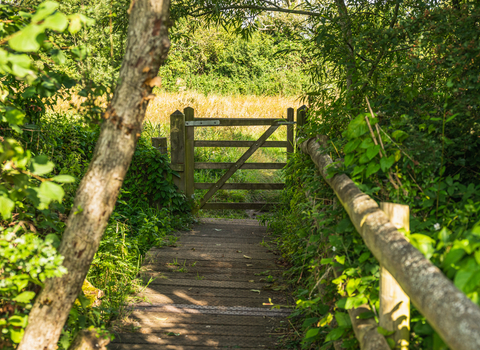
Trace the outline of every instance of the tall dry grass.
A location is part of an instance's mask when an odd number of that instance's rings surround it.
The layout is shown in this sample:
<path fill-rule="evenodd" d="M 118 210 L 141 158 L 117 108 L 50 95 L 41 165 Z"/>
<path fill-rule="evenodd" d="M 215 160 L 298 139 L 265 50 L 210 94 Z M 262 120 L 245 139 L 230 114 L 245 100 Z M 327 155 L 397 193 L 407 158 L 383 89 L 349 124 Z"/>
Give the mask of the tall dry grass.
<path fill-rule="evenodd" d="M 300 100 L 293 97 L 285 97 L 255 96 L 247 95 L 233 96 L 205 95 L 192 91 L 185 91 L 176 93 L 158 92 L 156 98 L 150 101 L 145 120 L 156 125 L 162 136 L 169 136 L 170 126 L 170 115 L 177 110 L 183 111 L 185 107 L 192 107 L 195 111 L 195 117 L 202 118 L 286 118 L 287 108 L 291 107 L 296 109 L 301 106 Z M 266 130 L 266 126 L 254 126 L 250 127 L 196 128 L 196 138 L 200 136 L 204 139 L 219 140 L 236 140 L 241 135 L 251 139 L 258 137 Z M 286 136 L 286 127 L 281 127 L 269 140 L 284 140 Z"/>
<path fill-rule="evenodd" d="M 150 102 L 147 112 L 146 119 L 154 123 L 169 123 L 170 115 L 176 110 L 182 111 L 186 107 L 191 107 L 195 109 L 196 117 L 208 118 L 286 118 L 286 112 L 289 107 L 297 108 L 302 104 L 293 97 L 245 96 L 246 95 L 235 96 L 204 95 L 193 91 L 184 91 L 186 92 L 170 93 L 164 92 L 156 93 L 157 97 Z"/>

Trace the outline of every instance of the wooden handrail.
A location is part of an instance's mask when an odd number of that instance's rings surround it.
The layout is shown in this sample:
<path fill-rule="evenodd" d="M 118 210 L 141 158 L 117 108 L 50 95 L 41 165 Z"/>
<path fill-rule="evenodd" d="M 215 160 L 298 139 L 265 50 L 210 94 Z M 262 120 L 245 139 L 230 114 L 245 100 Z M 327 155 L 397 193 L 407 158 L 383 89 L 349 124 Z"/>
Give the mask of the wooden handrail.
<path fill-rule="evenodd" d="M 311 157 L 325 181 L 332 187 L 355 227 L 372 253 L 377 259 L 390 273 L 400 285 L 416 307 L 452 350 L 480 350 L 480 308 L 458 289 L 453 284 L 446 276 L 421 253 L 409 243 L 406 239 L 395 227 L 373 199 L 359 190 L 350 178 L 344 174 L 337 174 L 331 178 L 327 178 L 327 167 L 333 163 L 332 159 L 323 151 L 327 143 L 321 146 L 315 137 L 299 144 L 300 149 Z"/>

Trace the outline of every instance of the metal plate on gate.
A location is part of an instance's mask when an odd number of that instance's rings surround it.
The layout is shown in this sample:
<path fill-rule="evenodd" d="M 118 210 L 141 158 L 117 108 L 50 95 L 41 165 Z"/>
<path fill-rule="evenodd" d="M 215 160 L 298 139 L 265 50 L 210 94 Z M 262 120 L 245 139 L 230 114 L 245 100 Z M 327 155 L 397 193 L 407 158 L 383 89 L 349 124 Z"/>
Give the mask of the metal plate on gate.
<path fill-rule="evenodd" d="M 220 125 L 220 121 L 218 120 L 210 120 L 206 121 L 187 121 L 185 122 L 185 126 L 213 126 Z"/>

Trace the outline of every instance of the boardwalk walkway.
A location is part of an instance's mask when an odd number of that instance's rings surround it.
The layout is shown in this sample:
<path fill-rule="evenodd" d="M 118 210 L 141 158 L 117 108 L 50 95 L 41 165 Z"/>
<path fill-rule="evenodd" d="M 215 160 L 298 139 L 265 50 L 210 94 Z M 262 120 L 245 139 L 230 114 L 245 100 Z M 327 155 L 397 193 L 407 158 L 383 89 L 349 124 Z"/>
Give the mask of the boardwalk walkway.
<path fill-rule="evenodd" d="M 113 350 L 158 349 L 193 350 L 222 349 L 272 349 L 276 346 L 278 334 L 286 328 L 288 309 L 271 310 L 271 306 L 263 305 L 271 300 L 274 304 L 288 305 L 289 301 L 285 293 L 277 290 L 282 289 L 281 278 L 282 269 L 275 264 L 277 257 L 261 242 L 269 242 L 265 227 L 260 227 L 256 220 L 203 219 L 201 223 L 195 225 L 192 231 L 179 233 L 178 246 L 150 250 L 148 263 L 144 268 L 147 279 L 152 276 L 157 278 L 140 294 L 144 301 L 137 304 L 130 318 L 134 320 L 135 331 L 116 334 L 116 338 L 109 348 Z"/>

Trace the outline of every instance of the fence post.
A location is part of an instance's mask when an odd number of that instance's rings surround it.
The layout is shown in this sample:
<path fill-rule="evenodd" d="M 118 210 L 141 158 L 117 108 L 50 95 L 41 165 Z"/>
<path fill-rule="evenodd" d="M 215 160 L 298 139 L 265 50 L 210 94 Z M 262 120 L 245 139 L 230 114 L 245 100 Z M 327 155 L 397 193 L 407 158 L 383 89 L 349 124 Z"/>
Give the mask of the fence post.
<path fill-rule="evenodd" d="M 288 124 L 287 127 L 287 157 L 289 157 L 294 151 L 294 125 L 292 124 Z M 287 111 L 287 121 L 293 123 L 294 121 L 294 109 L 292 108 L 288 108 Z"/>
<path fill-rule="evenodd" d="M 185 129 L 185 193 L 188 199 L 191 200 L 194 194 L 194 130 L 195 126 L 186 126 Z M 194 109 L 190 107 L 184 108 L 185 121 L 194 121 Z"/>
<path fill-rule="evenodd" d="M 379 325 L 386 330 L 395 332 L 392 336 L 395 342 L 395 349 L 408 350 L 410 337 L 410 299 L 390 273 L 382 266 L 380 268 L 380 298 Z M 398 229 L 403 228 L 409 232 L 409 207 L 406 205 L 382 202 L 380 206 L 393 225 Z"/>
<path fill-rule="evenodd" d="M 297 109 L 297 123 L 295 139 L 296 139 L 300 136 L 302 127 L 306 124 L 306 106 L 304 105 Z"/>
<path fill-rule="evenodd" d="M 160 151 L 160 153 L 165 154 L 167 154 L 167 138 L 165 137 L 152 137 L 151 140 L 152 146 L 156 149 Z"/>
<path fill-rule="evenodd" d="M 179 173 L 180 178 L 174 177 L 174 182 L 181 192 L 185 191 L 184 161 L 185 157 L 184 147 L 185 145 L 185 122 L 184 114 L 177 110 L 170 117 L 170 131 L 171 153 L 171 168 Z"/>

